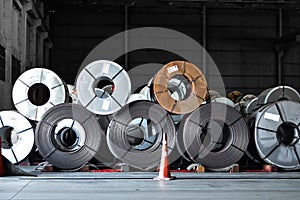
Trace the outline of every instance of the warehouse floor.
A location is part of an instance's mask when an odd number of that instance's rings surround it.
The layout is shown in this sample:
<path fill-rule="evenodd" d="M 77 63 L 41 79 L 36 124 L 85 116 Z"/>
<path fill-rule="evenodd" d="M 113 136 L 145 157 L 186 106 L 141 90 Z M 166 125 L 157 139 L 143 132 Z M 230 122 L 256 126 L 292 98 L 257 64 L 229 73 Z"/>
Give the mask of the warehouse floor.
<path fill-rule="evenodd" d="M 259 173 L 255 172 L 247 173 L 171 173 L 178 178 L 171 181 L 157 181 L 152 179 L 158 174 L 154 172 L 145 173 L 137 172 L 107 173 L 85 172 L 34 172 L 38 177 L 19 176 L 3 177 L 0 178 L 0 200 L 11 199 L 15 200 L 36 199 L 90 199 L 111 199 L 190 199 L 260 199 L 299 199 L 300 195 L 300 173 L 295 172 L 265 173 Z"/>

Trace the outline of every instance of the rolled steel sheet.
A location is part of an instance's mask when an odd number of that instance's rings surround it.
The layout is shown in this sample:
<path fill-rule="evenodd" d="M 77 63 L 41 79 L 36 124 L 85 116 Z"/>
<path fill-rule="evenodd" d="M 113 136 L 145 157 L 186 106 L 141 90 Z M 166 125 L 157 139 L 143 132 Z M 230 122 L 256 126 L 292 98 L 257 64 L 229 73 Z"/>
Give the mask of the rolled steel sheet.
<path fill-rule="evenodd" d="M 128 99 L 127 102 L 127 104 L 131 103 L 131 102 L 144 100 L 147 101 L 148 99 L 146 95 L 142 94 L 131 94 Z"/>
<path fill-rule="evenodd" d="M 300 132 L 299 128 L 300 120 L 300 103 L 291 101 L 278 101 L 280 102 L 273 103 L 262 108 L 257 112 L 255 114 L 255 118 L 254 137 L 256 148 L 261 159 L 270 164 L 275 165 L 281 168 L 286 169 L 300 169 L 300 157 L 299 159 L 300 151 Z"/>
<path fill-rule="evenodd" d="M 108 146 L 115 157 L 134 168 L 145 171 L 150 171 L 156 169 L 159 164 L 161 158 L 162 142 L 162 133 L 166 132 L 168 136 L 168 147 L 170 163 L 177 159 L 177 155 L 172 155 L 175 145 L 175 128 L 171 118 L 167 112 L 157 104 L 147 101 L 136 101 L 127 105 L 115 114 L 113 119 L 111 122 L 107 131 L 107 136 Z"/>
<path fill-rule="evenodd" d="M 258 108 L 257 102 L 258 98 L 257 97 L 253 99 L 247 104 L 247 105 L 245 109 L 245 113 L 247 114 L 251 114 L 255 112 Z"/>
<path fill-rule="evenodd" d="M 229 99 L 225 97 L 219 97 L 211 99 L 211 102 L 222 103 L 227 105 L 233 107 L 235 106 L 233 102 L 234 101 L 232 101 Z"/>
<path fill-rule="evenodd" d="M 68 96 L 67 89 L 64 83 L 59 76 L 52 71 L 44 68 L 35 68 L 27 71 L 22 74 L 16 81 L 13 87 L 12 94 L 13 101 L 16 108 L 21 114 L 30 119 L 35 121 L 39 121 L 44 113 L 48 110 L 54 106 L 59 104 L 64 103 L 68 100 Z"/>
<path fill-rule="evenodd" d="M 142 94 L 144 98 L 145 96 L 145 100 L 151 101 L 153 102 L 157 102 L 153 93 L 153 82 L 152 84 L 153 79 L 153 77 L 148 83 L 147 85 L 143 87 L 139 93 L 141 96 Z M 170 115 L 173 121 L 176 125 L 179 124 L 182 118 L 182 115 L 172 114 Z M 177 96 L 176 92 L 175 94 L 174 92 L 172 96 Z M 140 100 L 144 100 L 142 99 L 140 98 Z"/>
<path fill-rule="evenodd" d="M 243 96 L 241 100 L 235 105 L 235 108 L 239 111 L 244 115 L 248 115 L 252 113 L 253 113 L 256 108 L 256 104 L 257 100 L 256 96 L 251 94 L 249 94 L 244 96 Z"/>
<path fill-rule="evenodd" d="M 217 91 L 213 90 L 209 90 L 207 94 L 206 100 L 207 99 L 213 99 L 221 97 L 224 97 Z"/>
<path fill-rule="evenodd" d="M 71 171 L 79 168 L 86 164 L 89 160 L 95 156 L 99 148 L 101 141 L 101 137 L 104 137 L 104 132 L 102 131 L 95 115 L 79 105 L 67 103 L 65 104 L 61 104 L 54 107 L 49 110 L 44 114 L 42 119 L 38 124 L 36 130 L 36 135 L 35 139 L 39 152 L 44 159 L 58 168 Z"/>
<path fill-rule="evenodd" d="M 300 94 L 293 88 L 289 86 L 280 86 L 276 87 L 267 89 L 260 93 L 259 97 L 258 95 L 257 105 L 264 105 L 269 103 L 273 103 L 282 100 L 290 100 L 298 102 L 300 102 Z"/>
<path fill-rule="evenodd" d="M 76 89 L 74 85 L 67 84 L 68 92 L 68 94 L 72 101 L 70 102 L 74 103 L 77 102 L 78 96 L 77 98 L 77 93 Z"/>
<path fill-rule="evenodd" d="M 241 99 L 243 96 L 243 94 L 239 91 L 233 91 L 229 93 L 228 93 L 227 97 L 235 103 L 238 103 Z"/>
<path fill-rule="evenodd" d="M 31 124 L 24 116 L 19 113 L 15 111 L 0 111 L 0 135 L 2 139 L 2 152 L 3 156 L 7 158 L 12 164 L 18 163 L 24 160 L 29 154 L 33 147 L 34 143 L 34 132 L 33 128 Z"/>
<path fill-rule="evenodd" d="M 81 71 L 76 80 L 76 86 L 78 99 L 79 103 L 92 112 L 96 114 L 103 115 L 109 115 L 114 113 L 122 108 L 126 103 L 129 96 L 131 92 L 131 83 L 128 75 L 124 69 L 121 66 L 114 62 L 105 60 L 99 60 L 89 64 Z"/>
<path fill-rule="evenodd" d="M 191 112 L 200 106 L 205 99 L 207 91 L 207 85 L 206 80 L 200 69 L 196 66 L 188 62 L 182 61 L 172 61 L 162 67 L 160 71 L 155 75 L 153 82 L 153 91 L 156 99 L 159 104 L 166 110 L 174 114 L 185 114 Z"/>
<path fill-rule="evenodd" d="M 241 114 L 232 107 L 221 103 L 210 103 L 200 107 L 190 114 L 188 115 L 182 120 L 179 132 L 180 138 L 185 149 L 189 156 L 193 161 L 201 164 L 212 170 L 220 170 L 228 167 L 237 162 L 244 154 L 249 142 L 249 133 L 247 125 Z"/>
<path fill-rule="evenodd" d="M 154 102 L 155 100 L 153 96 L 155 95 L 152 94 L 153 90 L 153 78 L 151 78 L 148 82 L 148 84 L 147 85 L 143 87 L 139 93 L 139 94 L 143 94 L 142 95 L 146 96 L 147 100 L 152 101 Z"/>

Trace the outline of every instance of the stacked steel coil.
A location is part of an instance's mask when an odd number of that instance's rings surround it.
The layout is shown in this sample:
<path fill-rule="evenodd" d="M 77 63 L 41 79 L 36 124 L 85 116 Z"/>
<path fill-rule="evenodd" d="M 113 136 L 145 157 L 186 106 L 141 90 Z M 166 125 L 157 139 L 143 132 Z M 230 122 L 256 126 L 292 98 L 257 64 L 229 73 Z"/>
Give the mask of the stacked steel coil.
<path fill-rule="evenodd" d="M 131 90 L 131 81 L 127 73 L 121 66 L 114 62 L 106 60 L 98 60 L 87 65 L 78 75 L 74 85 L 66 85 L 60 77 L 48 69 L 40 68 L 31 69 L 23 73 L 17 80 L 13 88 L 13 101 L 17 111 L 0 111 L 0 136 L 4 138 L 3 153 L 12 163 L 19 163 L 27 157 L 35 144 L 41 156 L 47 161 L 61 170 L 77 170 L 94 158 L 109 167 L 113 167 L 120 162 L 125 164 L 136 170 L 148 171 L 155 170 L 159 163 L 161 154 L 162 136 L 165 131 L 168 135 L 168 147 L 170 163 L 182 158 L 191 163 L 201 164 L 211 170 L 216 171 L 226 170 L 239 161 L 245 153 L 252 159 L 254 158 L 261 163 L 266 162 L 284 169 L 300 169 L 300 138 L 298 109 L 300 109 L 300 96 L 297 91 L 288 86 L 281 86 L 265 90 L 259 96 L 249 95 L 242 96 L 242 92 L 234 91 L 229 96 L 232 100 L 223 96 L 216 91 L 208 90 L 207 82 L 201 70 L 193 64 L 186 61 L 173 61 L 166 64 L 151 78 L 146 86 L 142 86 L 132 95 Z"/>

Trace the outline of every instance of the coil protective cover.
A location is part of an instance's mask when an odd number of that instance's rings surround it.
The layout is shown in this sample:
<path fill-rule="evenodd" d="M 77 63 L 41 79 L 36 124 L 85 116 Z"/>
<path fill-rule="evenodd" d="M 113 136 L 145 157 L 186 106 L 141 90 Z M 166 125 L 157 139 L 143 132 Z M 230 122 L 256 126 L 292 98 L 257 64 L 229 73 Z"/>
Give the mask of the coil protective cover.
<path fill-rule="evenodd" d="M 204 100 L 206 96 L 207 90 L 207 85 L 206 80 L 200 69 L 196 66 L 188 62 L 182 61 L 172 61 L 162 67 L 161 69 L 154 78 L 153 83 L 153 88 L 155 97 L 158 102 L 163 108 L 172 113 L 177 114 L 185 114 L 191 112 L 200 106 Z M 179 100 L 173 97 L 169 90 L 178 91 L 179 95 L 180 93 L 185 94 Z M 172 88 L 170 88 L 170 84 L 173 78 L 174 82 L 172 84 Z M 176 86 L 176 80 L 179 80 L 179 82 Z M 184 83 L 185 87 L 182 86 Z"/>
<path fill-rule="evenodd" d="M 300 102 L 300 94 L 293 88 L 289 86 L 277 86 L 279 87 L 270 88 L 265 90 L 258 96 L 257 105 L 264 105 L 269 103 L 273 103 L 282 100 L 290 100 L 298 102 Z"/>
<path fill-rule="evenodd" d="M 81 105 L 82 105 L 93 113 L 101 115 L 107 115 L 112 114 L 121 109 L 121 107 L 125 105 L 129 96 L 131 92 L 131 84 L 130 79 L 127 73 L 121 66 L 114 62 L 105 60 L 99 60 L 89 64 L 81 71 L 76 80 L 76 86 L 78 99 Z M 104 80 L 108 80 L 114 84 L 114 86 L 112 94 L 108 94 L 104 89 L 97 89 L 97 84 Z"/>
<path fill-rule="evenodd" d="M 275 165 L 281 168 L 288 169 L 300 169 L 300 141 L 299 143 L 300 133 L 299 127 L 300 121 L 300 103 L 296 102 L 288 101 L 280 101 L 266 106 L 254 114 L 256 115 L 255 119 L 254 138 L 256 147 L 259 155 L 265 162 Z"/>
<path fill-rule="evenodd" d="M 95 115 L 79 105 L 67 103 L 65 104 L 61 104 L 48 110 L 44 115 L 42 119 L 38 124 L 36 130 L 36 144 L 42 157 L 50 163 L 61 169 L 68 170 L 76 170 L 84 165 L 96 154 L 104 134 L 99 124 Z"/>
<path fill-rule="evenodd" d="M 21 114 L 30 119 L 35 121 L 39 121 L 44 113 L 49 109 L 58 104 L 65 103 L 68 99 L 68 95 L 67 88 L 64 83 L 59 76 L 52 71 L 44 68 L 35 68 L 27 71 L 22 74 L 16 81 L 13 87 L 12 94 L 13 101 L 16 108 Z M 43 101 L 39 102 L 41 98 Z"/>
<path fill-rule="evenodd" d="M 190 114 L 186 116 L 182 121 L 179 132 L 180 136 L 179 139 L 183 141 L 183 145 L 191 159 L 192 160 L 205 166 L 213 170 L 219 170 L 227 167 L 237 162 L 243 155 L 249 143 L 249 133 L 247 125 L 240 113 L 230 106 L 220 103 L 210 103 L 200 107 Z"/>
<path fill-rule="evenodd" d="M 176 159 L 175 156 L 170 155 L 174 149 L 175 143 L 175 128 L 171 118 L 166 111 L 157 104 L 147 101 L 135 101 L 125 106 L 119 111 L 115 115 L 108 128 L 107 135 L 108 146 L 115 157 L 126 163 L 134 168 L 141 170 L 148 171 L 155 169 L 158 165 L 160 161 L 162 146 L 162 132 L 166 132 L 168 136 L 167 141 L 169 153 L 169 159 L 171 164 Z"/>
<path fill-rule="evenodd" d="M 3 156 L 7 158 L 12 164 L 18 163 L 25 159 L 29 154 L 33 147 L 34 143 L 34 132 L 32 126 L 28 120 L 24 116 L 19 113 L 15 111 L 0 111 L 0 135 L 2 138 L 2 142 L 6 141 L 2 145 L 2 152 Z"/>

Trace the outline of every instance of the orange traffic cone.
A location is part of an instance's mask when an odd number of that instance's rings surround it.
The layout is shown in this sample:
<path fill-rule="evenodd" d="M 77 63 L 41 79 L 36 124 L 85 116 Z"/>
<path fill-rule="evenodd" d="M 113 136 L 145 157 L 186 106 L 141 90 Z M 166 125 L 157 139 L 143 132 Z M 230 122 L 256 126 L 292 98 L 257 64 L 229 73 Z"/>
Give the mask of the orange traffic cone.
<path fill-rule="evenodd" d="M 0 176 L 4 176 L 6 173 L 3 160 L 2 157 L 2 151 L 1 153 L 2 145 L 2 140 L 0 135 Z"/>
<path fill-rule="evenodd" d="M 164 131 L 163 136 L 162 149 L 162 153 L 160 165 L 159 172 L 159 176 L 154 178 L 156 180 L 171 180 L 177 178 L 171 175 L 169 164 L 168 156 L 167 141 L 167 135 Z"/>

